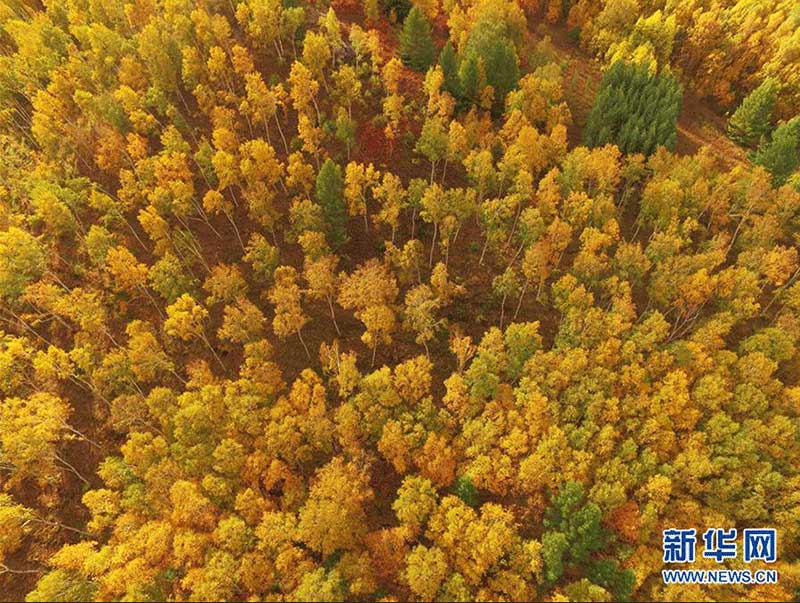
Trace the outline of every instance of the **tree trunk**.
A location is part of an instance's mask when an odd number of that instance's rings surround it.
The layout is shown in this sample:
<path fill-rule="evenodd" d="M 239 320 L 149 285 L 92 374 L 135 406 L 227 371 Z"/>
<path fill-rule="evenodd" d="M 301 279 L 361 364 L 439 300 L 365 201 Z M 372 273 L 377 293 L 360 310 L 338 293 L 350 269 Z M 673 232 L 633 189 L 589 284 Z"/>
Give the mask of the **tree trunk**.
<path fill-rule="evenodd" d="M 489 240 L 487 235 L 479 261 L 479 265 L 482 265 L 484 260 L 485 254 L 488 247 L 488 244 Z"/>
<path fill-rule="evenodd" d="M 327 296 L 327 299 L 331 314 L 332 320 L 336 330 L 337 334 L 341 336 L 341 332 L 338 326 L 335 316 L 334 308 L 332 302 L 331 296 Z"/>
<path fill-rule="evenodd" d="M 298 327 L 297 332 L 297 333 L 301 343 L 302 344 L 308 359 L 311 360 L 311 357 L 309 351 L 303 338 L 301 332 L 301 331 Z"/>
<path fill-rule="evenodd" d="M 210 351 L 220 366 L 224 371 L 227 370 L 226 367 L 205 334 L 206 333 L 201 333 L 201 337 L 203 341 Z"/>
<path fill-rule="evenodd" d="M 273 115 L 279 131 L 280 137 L 281 137 L 286 154 L 289 155 L 289 151 L 287 142 L 281 127 L 277 116 L 277 112 L 273 114 Z"/>
<path fill-rule="evenodd" d="M 62 457 L 57 454 L 54 454 L 54 458 L 61 463 L 71 472 L 81 480 L 86 486 L 91 486 L 90 482 L 82 475 L 78 472 L 76 468 Z"/>
<path fill-rule="evenodd" d="M 438 232 L 438 223 L 434 221 L 434 229 L 431 246 L 429 257 L 429 268 L 431 268 L 432 264 L 435 246 L 437 236 Z"/>
<path fill-rule="evenodd" d="M 226 216 L 233 228 L 237 239 L 243 252 L 246 251 L 245 246 L 242 239 L 238 228 L 231 214 L 227 212 L 224 212 Z"/>
<path fill-rule="evenodd" d="M 524 296 L 528 287 L 530 283 L 530 279 L 526 279 L 525 283 L 521 291 L 519 299 L 512 320 L 516 320 L 522 304 Z"/>

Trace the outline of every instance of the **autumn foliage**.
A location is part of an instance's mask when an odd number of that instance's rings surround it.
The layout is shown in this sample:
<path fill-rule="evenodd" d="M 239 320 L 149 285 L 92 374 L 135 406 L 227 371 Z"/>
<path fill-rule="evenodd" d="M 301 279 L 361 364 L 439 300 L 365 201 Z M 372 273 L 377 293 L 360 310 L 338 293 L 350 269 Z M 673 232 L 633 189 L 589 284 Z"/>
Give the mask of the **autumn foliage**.
<path fill-rule="evenodd" d="M 501 0 L 318 2 L 93 1 L 0 3 L 0 599 L 45 600 L 452 601 L 793 600 L 800 585 L 800 191 L 796 158 L 800 69 L 787 1 L 658 3 L 630 0 Z M 661 578 L 663 528 L 777 527 L 779 584 L 767 586 L 665 586 Z M 734 163 L 705 147 L 690 155 L 675 154 L 680 93 L 685 87 L 730 109 L 749 97 L 730 129 L 753 149 L 757 165 Z M 611 68 L 587 130 L 574 123 L 565 72 L 536 25 L 545 22 L 577 28 L 574 38 Z"/>

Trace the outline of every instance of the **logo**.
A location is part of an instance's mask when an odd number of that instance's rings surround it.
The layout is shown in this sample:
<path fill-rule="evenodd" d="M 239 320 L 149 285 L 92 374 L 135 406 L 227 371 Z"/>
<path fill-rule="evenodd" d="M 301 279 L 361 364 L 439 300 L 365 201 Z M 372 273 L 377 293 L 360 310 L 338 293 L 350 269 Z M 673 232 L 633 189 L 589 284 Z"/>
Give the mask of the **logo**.
<path fill-rule="evenodd" d="M 698 541 L 702 542 L 702 558 L 721 563 L 739 558 L 740 542 L 737 529 L 711 528 L 705 530 L 699 538 L 696 529 L 681 529 L 671 528 L 662 531 L 663 563 L 668 564 L 690 564 L 695 562 L 698 545 Z M 661 574 L 665 583 L 686 584 L 777 584 L 778 574 L 777 570 L 704 570 L 664 569 Z M 742 559 L 746 565 L 753 562 L 774 563 L 777 558 L 777 541 L 776 530 L 771 528 L 742 529 L 741 543 Z"/>

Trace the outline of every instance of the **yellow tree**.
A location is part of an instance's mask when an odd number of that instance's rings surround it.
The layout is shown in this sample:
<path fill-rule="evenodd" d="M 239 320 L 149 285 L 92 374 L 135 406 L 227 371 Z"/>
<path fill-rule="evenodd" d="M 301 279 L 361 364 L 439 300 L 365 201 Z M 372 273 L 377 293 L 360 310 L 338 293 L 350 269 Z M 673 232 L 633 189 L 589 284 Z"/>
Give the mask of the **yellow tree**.
<path fill-rule="evenodd" d="M 344 185 L 345 183 L 344 195 L 348 208 L 348 213 L 352 216 L 362 215 L 364 219 L 365 231 L 369 231 L 368 212 L 368 194 L 378 183 L 380 178 L 380 174 L 374 167 L 372 163 L 366 165 L 355 162 L 350 162 L 346 167 Z"/>
<path fill-rule="evenodd" d="M 148 273 L 148 267 L 140 262 L 136 258 L 126 247 L 118 246 L 108 250 L 105 259 L 105 267 L 110 280 L 111 287 L 116 290 L 128 292 L 139 291 L 145 294 L 160 315 L 161 310 L 147 287 Z"/>
<path fill-rule="evenodd" d="M 245 75 L 245 83 L 246 99 L 242 101 L 241 107 L 254 119 L 261 121 L 264 127 L 267 140 L 270 141 L 269 119 L 274 119 L 283 143 L 284 149 L 288 156 L 289 150 L 277 113 L 279 105 L 279 100 L 275 92 L 268 87 L 259 72 L 252 72 Z"/>
<path fill-rule="evenodd" d="M 400 214 L 406 203 L 406 194 L 399 177 L 386 170 L 383 174 L 382 182 L 373 184 L 372 191 L 373 196 L 380 204 L 380 209 L 376 217 L 376 221 L 392 228 L 391 243 L 395 242 L 397 228 L 399 227 L 400 221 Z"/>
<path fill-rule="evenodd" d="M 297 529 L 300 539 L 310 548 L 326 557 L 339 549 L 354 550 L 360 546 L 367 530 L 367 521 L 366 506 L 375 497 L 369 485 L 369 476 L 365 467 L 361 466 L 355 461 L 346 462 L 340 457 L 334 457 L 328 464 L 318 470 L 310 488 L 308 499 L 300 511 Z"/>
<path fill-rule="evenodd" d="M 262 334 L 265 317 L 258 307 L 245 297 L 241 297 L 225 306 L 223 313 L 223 322 L 217 333 L 218 339 L 243 344 L 258 340 Z"/>
<path fill-rule="evenodd" d="M 444 320 L 435 317 L 440 305 L 440 300 L 426 283 L 410 289 L 405 296 L 404 327 L 416 334 L 415 342 L 424 346 L 427 355 L 430 359 L 430 352 L 428 344 L 436 335 L 438 330 L 444 326 Z"/>
<path fill-rule="evenodd" d="M 321 122 L 320 114 L 316 99 L 316 96 L 319 90 L 319 84 L 314 78 L 310 70 L 302 63 L 295 61 L 292 65 L 289 78 L 289 93 L 295 109 L 299 114 L 308 114 L 312 105 L 315 109 L 317 118 L 317 125 Z"/>
<path fill-rule="evenodd" d="M 327 302 L 337 334 L 342 335 L 336 320 L 333 302 L 338 290 L 339 277 L 335 273 L 339 259 L 336 255 L 327 254 L 316 258 L 306 257 L 304 264 L 304 276 L 308 284 L 307 295 L 313 299 L 323 299 Z"/>
<path fill-rule="evenodd" d="M 0 407 L 0 460 L 3 466 L 9 468 L 11 472 L 8 482 L 9 486 L 20 483 L 29 478 L 36 480 L 40 485 L 57 484 L 59 480 L 59 466 L 67 469 L 88 485 L 86 480 L 64 456 L 58 447 L 71 429 L 67 422 L 71 410 L 68 404 L 62 399 L 47 393 L 36 393 L 26 398 L 14 397 L 6 398 Z"/>
<path fill-rule="evenodd" d="M 280 266 L 274 270 L 274 283 L 268 294 L 269 301 L 274 305 L 275 313 L 273 320 L 273 330 L 279 338 L 284 339 L 290 335 L 296 333 L 309 359 L 310 354 L 303 338 L 301 329 L 309 321 L 309 317 L 304 313 L 301 304 L 301 290 L 297 282 L 297 272 L 292 266 Z"/>
<path fill-rule="evenodd" d="M 174 303 L 167 307 L 166 312 L 167 316 L 163 325 L 164 332 L 167 336 L 187 341 L 196 338 L 201 339 L 224 370 L 225 366 L 206 335 L 204 324 L 208 317 L 208 311 L 189 294 L 182 294 Z"/>
<path fill-rule="evenodd" d="M 343 276 L 338 299 L 340 305 L 345 308 L 355 310 L 356 317 L 363 322 L 367 330 L 362 336 L 362 341 L 372 348 L 372 365 L 374 362 L 378 343 L 390 343 L 396 320 L 394 306 L 399 292 L 395 278 L 386 265 L 372 259 L 358 267 L 352 274 Z"/>
<path fill-rule="evenodd" d="M 445 554 L 441 549 L 435 546 L 429 548 L 419 543 L 406 558 L 406 570 L 404 576 L 412 592 L 423 601 L 431 601 L 435 600 L 440 589 L 450 571 Z"/>

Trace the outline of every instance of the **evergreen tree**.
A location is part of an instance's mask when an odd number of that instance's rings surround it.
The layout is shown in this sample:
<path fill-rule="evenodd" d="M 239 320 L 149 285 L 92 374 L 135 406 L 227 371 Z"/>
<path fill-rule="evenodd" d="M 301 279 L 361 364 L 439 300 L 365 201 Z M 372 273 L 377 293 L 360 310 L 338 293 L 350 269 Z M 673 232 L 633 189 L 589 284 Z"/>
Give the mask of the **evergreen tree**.
<path fill-rule="evenodd" d="M 488 47 L 484 59 L 485 70 L 488 84 L 494 88 L 494 102 L 493 109 L 496 114 L 502 112 L 508 92 L 516 88 L 519 78 L 519 66 L 517 57 L 512 42 L 502 38 L 496 38 Z"/>
<path fill-rule="evenodd" d="M 776 186 L 784 184 L 800 165 L 800 156 L 799 152 L 800 140 L 800 116 L 781 124 L 777 127 L 769 141 L 764 140 L 752 157 L 752 161 L 768 170 L 772 175 Z"/>
<path fill-rule="evenodd" d="M 460 72 L 460 86 L 462 93 L 462 97 L 467 104 L 477 102 L 481 88 L 481 79 L 477 56 L 475 54 L 471 54 L 463 61 Z"/>
<path fill-rule="evenodd" d="M 407 0 L 381 0 L 380 5 L 384 13 L 388 15 L 395 22 L 401 22 L 405 20 L 411 8 L 411 3 Z"/>
<path fill-rule="evenodd" d="M 553 498 L 544 515 L 544 532 L 542 536 L 542 555 L 545 572 L 545 578 L 549 583 L 558 580 L 568 567 L 586 567 L 588 576 L 592 582 L 607 589 L 614 594 L 617 600 L 628 600 L 635 583 L 635 574 L 630 570 L 623 570 L 615 559 L 598 556 L 607 544 L 607 533 L 601 522 L 602 512 L 595 503 L 586 501 L 582 485 L 576 482 L 567 482 Z"/>
<path fill-rule="evenodd" d="M 436 49 L 432 37 L 430 25 L 424 15 L 417 7 L 413 7 L 406 17 L 400 37 L 400 54 L 404 63 L 415 70 L 424 72 L 430 67 L 435 58 Z"/>
<path fill-rule="evenodd" d="M 766 80 L 749 94 L 742 102 L 730 119 L 728 125 L 728 134 L 737 143 L 748 146 L 752 146 L 758 143 L 762 137 L 768 134 L 772 128 L 771 120 L 779 89 L 779 85 L 777 81 L 771 78 Z"/>
<path fill-rule="evenodd" d="M 478 493 L 471 479 L 467 474 L 456 479 L 451 491 L 470 507 L 475 507 L 478 505 L 479 499 Z"/>
<path fill-rule="evenodd" d="M 444 88 L 456 99 L 461 98 L 461 84 L 458 71 L 458 60 L 453 46 L 449 40 L 443 48 L 439 56 L 439 64 L 442 70 L 444 78 Z"/>
<path fill-rule="evenodd" d="M 647 66 L 633 65 L 618 61 L 609 68 L 604 76 L 586 125 L 583 135 L 584 144 L 590 147 L 602 146 L 609 143 L 617 144 L 623 152 L 651 154 L 661 145 L 673 151 L 677 138 L 677 120 L 681 104 L 682 90 L 676 79 L 668 74 L 649 74 Z"/>
<path fill-rule="evenodd" d="M 337 248 L 344 244 L 347 240 L 346 227 L 347 215 L 343 192 L 344 184 L 340 166 L 328 158 L 320 169 L 316 181 L 316 199 L 323 209 L 323 213 L 328 229 L 328 240 L 332 247 Z"/>

